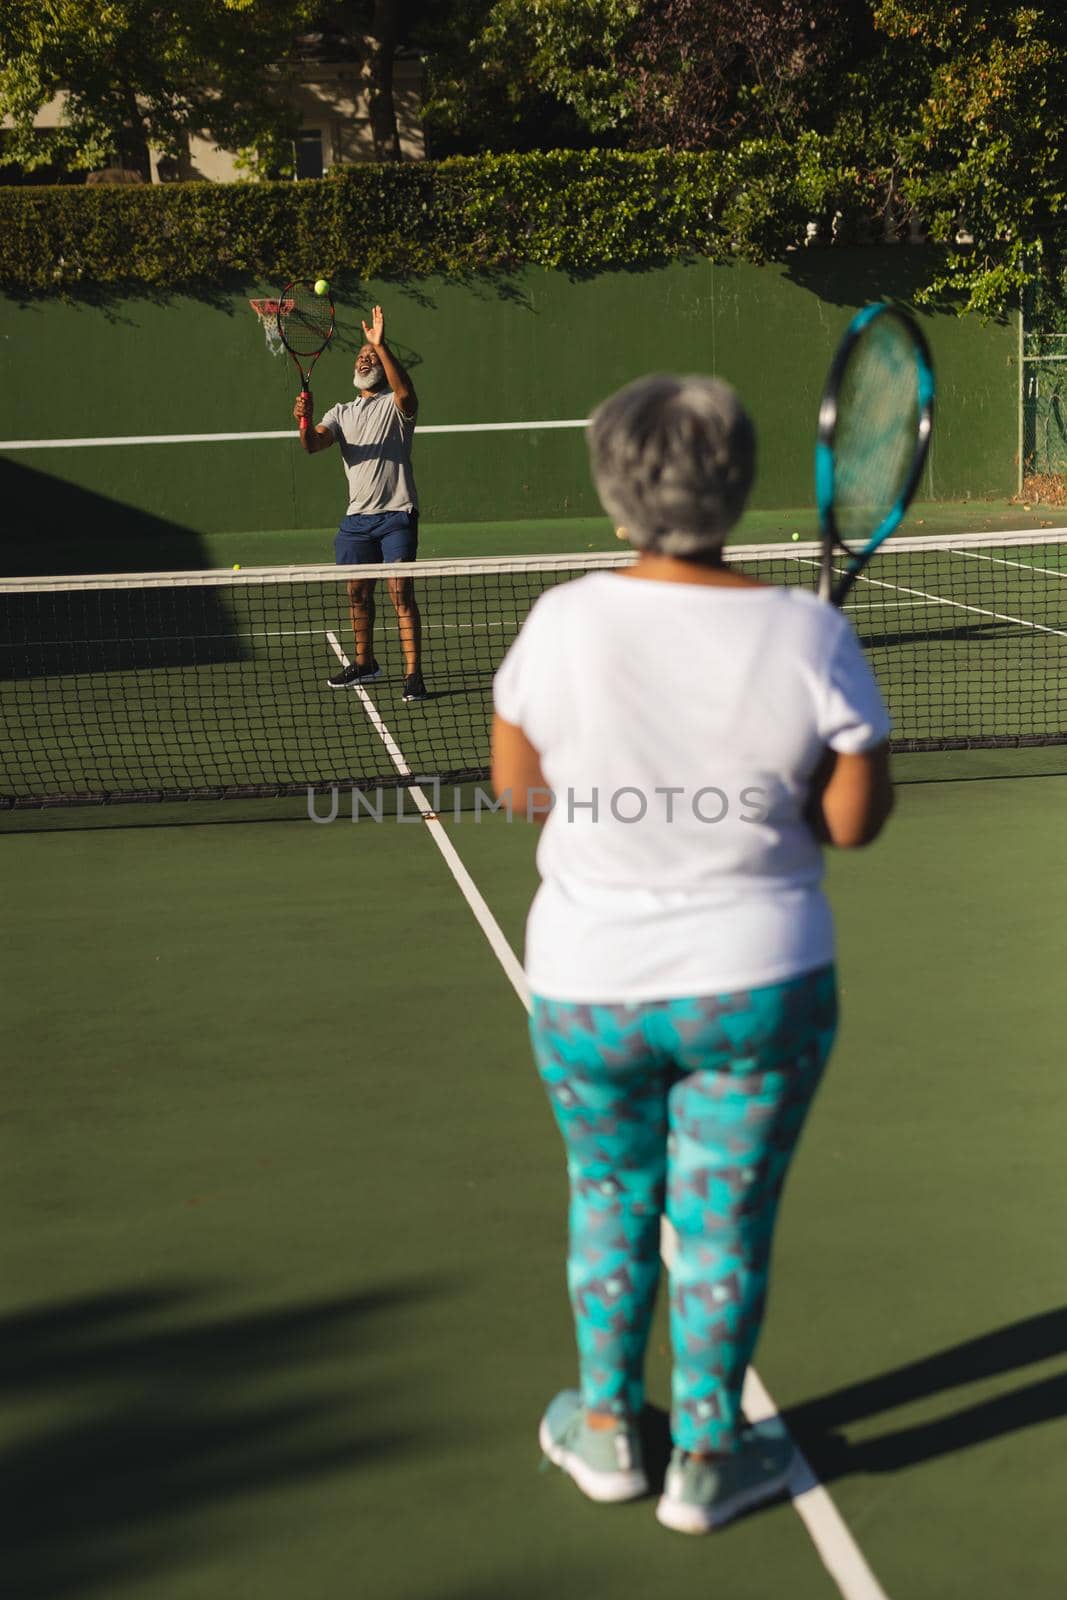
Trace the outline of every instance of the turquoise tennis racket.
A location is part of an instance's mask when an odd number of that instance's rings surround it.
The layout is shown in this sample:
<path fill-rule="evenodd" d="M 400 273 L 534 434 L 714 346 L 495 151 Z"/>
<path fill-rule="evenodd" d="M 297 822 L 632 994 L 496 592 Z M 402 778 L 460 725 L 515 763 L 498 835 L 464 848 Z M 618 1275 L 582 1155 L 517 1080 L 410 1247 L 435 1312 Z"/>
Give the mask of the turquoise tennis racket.
<path fill-rule="evenodd" d="M 882 301 L 865 307 L 850 322 L 831 364 L 820 406 L 815 459 L 815 488 L 822 533 L 819 595 L 839 607 L 872 556 L 899 526 L 918 485 L 929 447 L 933 425 L 935 382 L 929 347 L 915 320 L 904 310 Z"/>

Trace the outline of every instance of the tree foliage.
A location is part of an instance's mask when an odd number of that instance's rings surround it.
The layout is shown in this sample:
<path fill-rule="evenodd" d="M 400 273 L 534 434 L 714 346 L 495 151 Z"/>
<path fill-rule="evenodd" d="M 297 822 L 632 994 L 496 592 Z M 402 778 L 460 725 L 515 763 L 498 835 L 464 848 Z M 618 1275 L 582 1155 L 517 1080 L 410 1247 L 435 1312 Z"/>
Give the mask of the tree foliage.
<path fill-rule="evenodd" d="M 1059 275 L 1067 222 L 1067 9 L 1062 0 L 694 0 L 457 0 L 451 10 L 464 26 L 431 57 L 430 133 L 438 148 L 543 148 L 569 129 L 573 145 L 743 150 L 748 140 L 808 138 L 808 159 L 821 169 L 823 188 L 841 181 L 842 207 L 831 228 L 831 237 L 925 237 L 948 248 L 945 265 L 927 292 L 954 295 L 969 308 L 993 314 L 1016 302 L 1019 288 L 1040 273 Z"/>
<path fill-rule="evenodd" d="M 878 155 L 884 168 L 892 166 L 904 212 L 950 249 L 944 271 L 931 286 L 932 295 L 946 288 L 965 293 L 970 308 L 992 313 L 1017 301 L 1019 290 L 1039 275 L 1059 279 L 1067 226 L 1067 12 L 1063 4 L 1022 4 L 997 0 L 880 0 L 874 14 L 878 26 L 900 58 L 922 61 L 922 74 L 913 73 L 911 116 L 882 131 Z"/>
<path fill-rule="evenodd" d="M 777 252 L 797 245 L 795 207 L 803 195 L 820 243 L 892 238 L 927 238 L 945 249 L 929 292 L 992 315 L 1017 302 L 1019 288 L 1039 277 L 1059 281 L 1067 226 L 1067 11 L 1064 0 L 185 0 L 174 8 L 151 0 L 7 0 L 0 56 L 0 111 L 12 119 L 6 155 L 32 169 L 59 162 L 82 170 L 120 160 L 146 173 L 148 148 L 177 153 L 190 130 L 207 129 L 224 148 L 247 151 L 250 172 L 285 167 L 293 131 L 283 72 L 302 31 L 317 27 L 361 56 L 379 160 L 398 155 L 389 85 L 395 48 L 413 45 L 427 55 L 426 124 L 432 155 L 606 150 L 716 153 L 720 172 L 744 172 L 747 186 L 729 189 L 729 236 L 742 252 Z M 37 113 L 62 89 L 68 92 L 63 123 L 50 134 L 32 127 Z M 793 175 L 778 196 L 780 216 L 769 214 L 768 151 Z M 533 205 L 539 190 L 527 172 L 522 191 Z"/>
<path fill-rule="evenodd" d="M 5 158 L 31 171 L 50 165 L 77 171 L 120 163 L 148 176 L 148 146 L 169 157 L 183 152 L 189 131 L 208 130 L 219 144 L 231 150 L 262 148 L 269 158 L 293 132 L 293 115 L 274 66 L 291 52 L 295 37 L 315 12 L 310 0 L 183 0 L 180 6 L 163 5 L 157 0 L 5 0 L 5 27 L 0 46 L 0 110 L 13 124 L 5 142 Z M 36 115 L 60 94 L 65 96 L 61 119 L 54 129 L 35 129 Z"/>
<path fill-rule="evenodd" d="M 509 148 L 534 143 L 543 146 L 566 124 L 579 139 L 629 148 L 706 149 L 737 138 L 781 135 L 802 127 L 810 87 L 833 54 L 841 32 L 838 0 L 494 0 L 487 4 L 471 0 L 459 7 L 465 27 L 442 40 L 431 58 L 431 95 L 427 110 L 432 134 L 447 147 Z"/>
<path fill-rule="evenodd" d="M 830 0 L 745 0 L 737 5 L 728 0 L 666 0 L 654 9 L 643 7 L 633 41 L 629 87 L 631 128 L 637 143 L 697 149 L 743 137 L 793 134 L 808 125 L 816 111 L 822 70 L 834 59 L 840 38 L 840 9 Z"/>

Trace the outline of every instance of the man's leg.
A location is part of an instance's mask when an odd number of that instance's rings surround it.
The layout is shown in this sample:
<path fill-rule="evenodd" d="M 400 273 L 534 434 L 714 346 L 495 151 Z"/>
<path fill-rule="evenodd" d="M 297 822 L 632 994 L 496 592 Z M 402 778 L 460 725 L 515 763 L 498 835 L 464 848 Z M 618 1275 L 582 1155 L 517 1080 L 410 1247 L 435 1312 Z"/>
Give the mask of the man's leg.
<path fill-rule="evenodd" d="M 388 579 L 389 593 L 396 613 L 404 663 L 404 700 L 419 700 L 427 698 L 421 670 L 421 618 L 415 595 L 413 578 L 403 577 Z M 417 556 L 418 538 L 418 511 L 411 509 L 393 513 L 384 521 L 380 530 L 381 557 L 386 563 L 414 562 Z"/>
<path fill-rule="evenodd" d="M 388 578 L 389 593 L 396 613 L 404 661 L 405 677 L 421 672 L 421 618 L 415 595 L 413 578 Z"/>
<path fill-rule="evenodd" d="M 376 579 L 361 579 L 348 582 L 349 609 L 354 643 L 354 662 L 360 669 L 370 669 L 374 664 L 373 640 L 376 610 L 374 590 Z"/>
<path fill-rule="evenodd" d="M 352 577 L 346 585 L 354 651 L 351 665 L 334 674 L 328 681 L 331 688 L 354 688 L 362 681 L 380 676 L 374 657 L 375 579 L 367 577 Z M 339 565 L 362 569 L 381 563 L 380 541 L 374 534 L 382 520 L 379 516 L 351 516 L 344 518 L 335 539 L 335 556 Z"/>

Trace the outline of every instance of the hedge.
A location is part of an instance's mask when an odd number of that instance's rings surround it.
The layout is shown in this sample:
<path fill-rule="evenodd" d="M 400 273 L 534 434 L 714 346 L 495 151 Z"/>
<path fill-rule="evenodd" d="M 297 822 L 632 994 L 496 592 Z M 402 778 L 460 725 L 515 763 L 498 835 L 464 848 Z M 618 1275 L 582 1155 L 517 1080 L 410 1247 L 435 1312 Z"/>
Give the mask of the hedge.
<path fill-rule="evenodd" d="M 178 289 L 223 285 L 235 275 L 276 282 L 287 274 L 352 272 L 377 278 L 518 268 L 527 263 L 579 272 L 644 266 L 682 256 L 769 258 L 805 240 L 813 221 L 828 241 L 832 219 L 868 215 L 870 207 L 857 174 L 834 164 L 816 135 L 795 142 L 753 141 L 726 153 L 562 152 L 457 158 L 431 163 L 347 167 L 317 181 L 300 182 L 0 188 L 0 285 L 13 292 L 63 292 L 116 283 Z"/>

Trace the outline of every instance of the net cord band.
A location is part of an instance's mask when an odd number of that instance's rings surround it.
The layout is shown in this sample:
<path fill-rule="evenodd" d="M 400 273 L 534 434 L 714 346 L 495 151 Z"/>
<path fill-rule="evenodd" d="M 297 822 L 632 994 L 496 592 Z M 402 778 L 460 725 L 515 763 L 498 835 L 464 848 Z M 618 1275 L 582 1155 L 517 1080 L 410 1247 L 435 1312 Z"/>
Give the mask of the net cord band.
<path fill-rule="evenodd" d="M 353 582 L 353 569 L 332 564 L 247 567 L 238 572 L 223 568 L 114 574 L 66 574 L 0 578 L 0 594 L 88 589 L 240 586 L 272 582 Z M 359 569 L 360 580 L 411 577 L 426 579 L 547 571 L 589 571 L 617 569 L 631 564 L 636 557 L 631 551 L 595 553 L 585 552 L 548 556 L 481 558 L 458 558 L 382 564 Z M 993 547 L 1051 545 L 1067 542 L 1067 527 L 947 536 L 903 536 L 896 541 L 899 548 L 916 553 L 956 551 L 961 554 Z M 775 560 L 809 562 L 818 556 L 822 545 L 816 540 L 793 543 L 739 544 L 728 548 L 728 558 L 736 562 Z"/>

